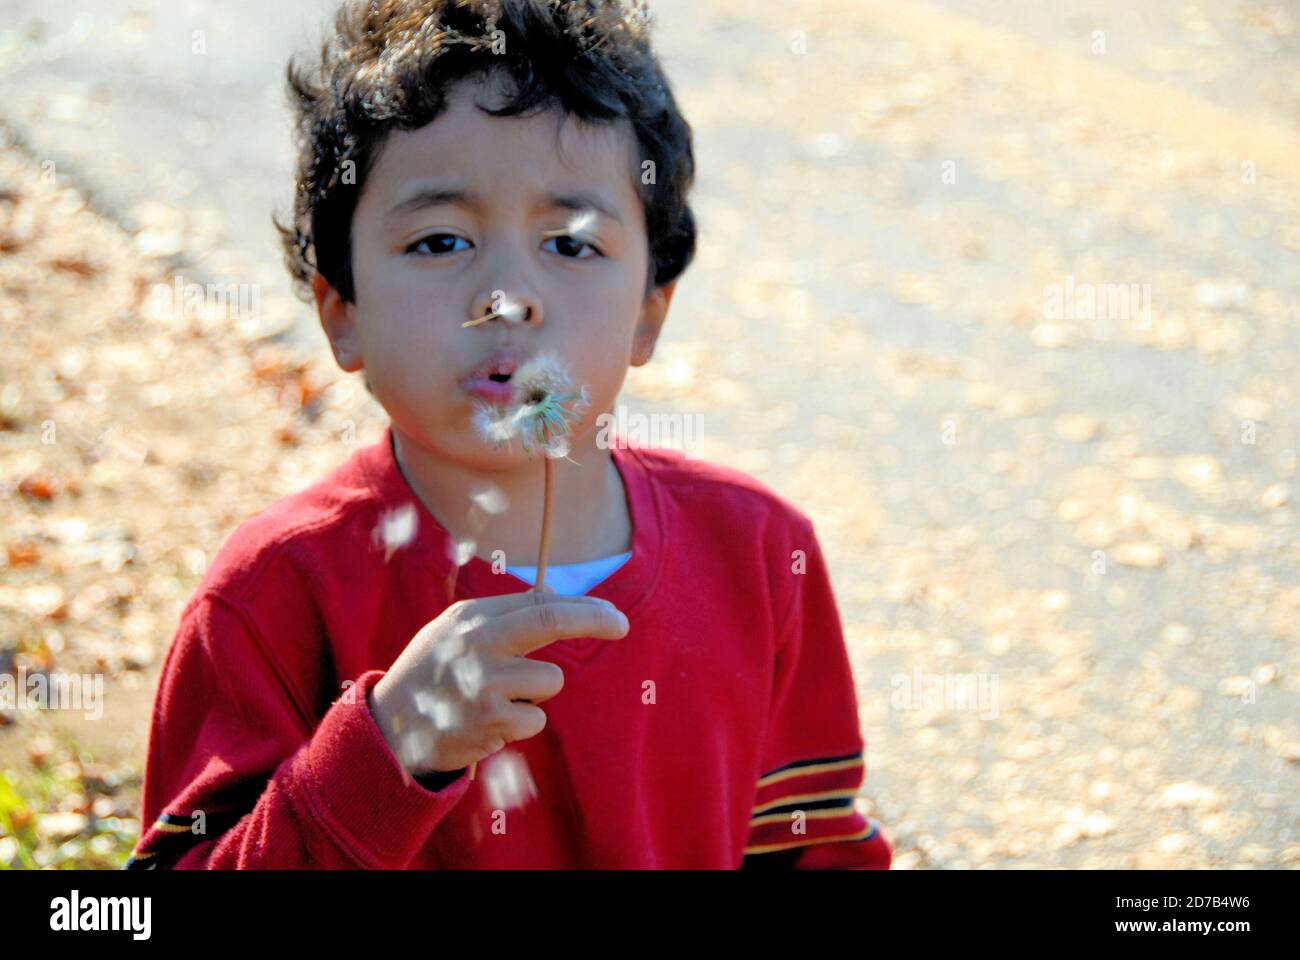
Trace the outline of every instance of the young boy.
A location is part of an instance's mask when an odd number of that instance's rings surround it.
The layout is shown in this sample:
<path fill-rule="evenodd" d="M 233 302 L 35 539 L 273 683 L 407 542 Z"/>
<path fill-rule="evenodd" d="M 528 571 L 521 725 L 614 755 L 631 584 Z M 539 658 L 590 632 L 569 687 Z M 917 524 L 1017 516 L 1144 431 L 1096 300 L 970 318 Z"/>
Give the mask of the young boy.
<path fill-rule="evenodd" d="M 888 868 L 892 851 L 879 826 L 852 806 L 866 770 L 853 681 L 825 561 L 808 518 L 749 476 L 672 452 L 598 441 L 597 418 L 611 410 L 629 367 L 649 362 L 676 284 L 694 254 L 695 228 L 686 196 L 694 174 L 691 135 L 649 45 L 645 10 L 614 2 L 382 0 L 344 7 L 317 70 L 290 69 L 302 143 L 293 225 L 282 229 L 295 278 L 309 285 L 338 365 L 363 375 L 391 421 L 379 443 L 358 450 L 326 478 L 243 523 L 224 545 L 184 610 L 157 691 L 144 784 L 142 837 L 127 868 L 788 867 Z M 517 371 L 546 354 L 560 359 L 589 402 L 575 407 L 568 458 L 555 459 L 548 593 L 531 590 L 541 528 L 544 467 L 517 444 L 488 444 L 475 428 L 475 414 L 502 402 Z"/>

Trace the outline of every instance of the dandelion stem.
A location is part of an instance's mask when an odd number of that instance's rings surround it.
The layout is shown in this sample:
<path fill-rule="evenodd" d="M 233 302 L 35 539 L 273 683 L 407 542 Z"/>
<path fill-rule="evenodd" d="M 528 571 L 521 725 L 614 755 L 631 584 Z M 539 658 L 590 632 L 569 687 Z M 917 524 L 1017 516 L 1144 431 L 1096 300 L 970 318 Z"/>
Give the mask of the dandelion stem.
<path fill-rule="evenodd" d="M 536 577 L 534 591 L 540 595 L 543 591 L 550 535 L 553 479 L 554 468 L 552 458 L 548 456 L 544 458 L 544 500 L 541 535 Z"/>
<path fill-rule="evenodd" d="M 493 311 L 484 315 L 462 323 L 462 328 L 474 326 L 485 322 L 496 317 L 505 315 L 498 311 Z"/>

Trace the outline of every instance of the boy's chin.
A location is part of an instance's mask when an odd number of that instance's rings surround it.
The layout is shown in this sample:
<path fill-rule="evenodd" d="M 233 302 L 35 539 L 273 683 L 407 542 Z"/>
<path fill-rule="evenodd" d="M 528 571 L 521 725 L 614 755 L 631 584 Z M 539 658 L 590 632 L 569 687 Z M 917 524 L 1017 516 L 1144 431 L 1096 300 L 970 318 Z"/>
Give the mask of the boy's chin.
<path fill-rule="evenodd" d="M 461 440 L 460 447 L 463 460 L 479 469 L 488 470 L 512 470 L 526 468 L 531 465 L 540 470 L 546 455 L 540 448 L 534 448 L 529 455 L 518 438 L 502 443 L 499 448 L 491 441 L 484 438 L 472 429 L 465 432 Z"/>
<path fill-rule="evenodd" d="M 497 446 L 495 441 L 486 437 L 472 422 L 450 423 L 444 420 L 436 424 L 422 424 L 421 435 L 416 441 L 433 457 L 459 463 L 462 467 L 487 472 L 513 471 L 523 469 L 535 469 L 540 472 L 547 455 L 540 447 L 534 446 L 530 453 L 517 435 Z M 570 444 L 574 445 L 585 435 L 584 424 L 577 423 L 568 438 Z"/>

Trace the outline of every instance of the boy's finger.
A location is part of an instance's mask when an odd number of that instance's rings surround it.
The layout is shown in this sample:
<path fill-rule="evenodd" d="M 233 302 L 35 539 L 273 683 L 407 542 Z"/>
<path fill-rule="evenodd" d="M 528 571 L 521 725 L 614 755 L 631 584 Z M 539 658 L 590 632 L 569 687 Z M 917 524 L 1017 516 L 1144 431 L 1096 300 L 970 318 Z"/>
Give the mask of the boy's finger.
<path fill-rule="evenodd" d="M 503 656 L 521 656 L 562 638 L 585 637 L 617 639 L 626 635 L 628 628 L 627 618 L 609 602 L 581 603 L 579 598 L 558 598 L 551 600 L 539 596 L 532 605 L 511 611 L 499 617 L 494 625 L 492 642 L 497 653 Z"/>
<path fill-rule="evenodd" d="M 540 602 L 553 602 L 557 600 L 598 605 L 608 605 L 608 601 L 599 598 L 587 596 L 559 597 L 551 586 L 545 586 L 543 595 L 539 597 L 533 590 L 523 591 L 495 596 L 469 599 L 464 601 L 467 611 L 477 615 L 498 616 L 519 609 L 530 607 Z"/>
<path fill-rule="evenodd" d="M 494 684 L 511 702 L 520 701 L 540 704 L 557 695 L 564 687 L 564 674 L 562 668 L 549 662 L 524 658 L 503 660 L 494 672 Z"/>

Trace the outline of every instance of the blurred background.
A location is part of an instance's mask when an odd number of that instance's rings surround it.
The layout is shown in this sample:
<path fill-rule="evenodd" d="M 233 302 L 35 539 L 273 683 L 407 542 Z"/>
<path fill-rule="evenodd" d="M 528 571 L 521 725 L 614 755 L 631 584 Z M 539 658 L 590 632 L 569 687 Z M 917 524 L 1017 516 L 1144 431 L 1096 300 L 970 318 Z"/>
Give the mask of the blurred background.
<path fill-rule="evenodd" d="M 704 415 L 696 454 L 752 473 L 810 515 L 829 558 L 859 693 L 868 767 L 861 800 L 895 845 L 895 868 L 1298 866 L 1300 862 L 1300 525 L 1297 521 L 1300 355 L 1300 3 L 913 0 L 653 0 L 660 54 L 696 137 L 699 255 L 681 282 L 654 362 L 631 372 L 623 400 L 631 411 Z M 0 674 L 102 674 L 102 711 L 0 709 L 0 866 L 120 866 L 138 834 L 139 788 L 154 685 L 180 610 L 215 552 L 241 520 L 313 481 L 381 433 L 386 419 L 356 379 L 337 371 L 311 311 L 292 297 L 269 216 L 288 209 L 292 154 L 281 83 L 288 54 L 315 44 L 332 2 L 0 0 Z"/>

